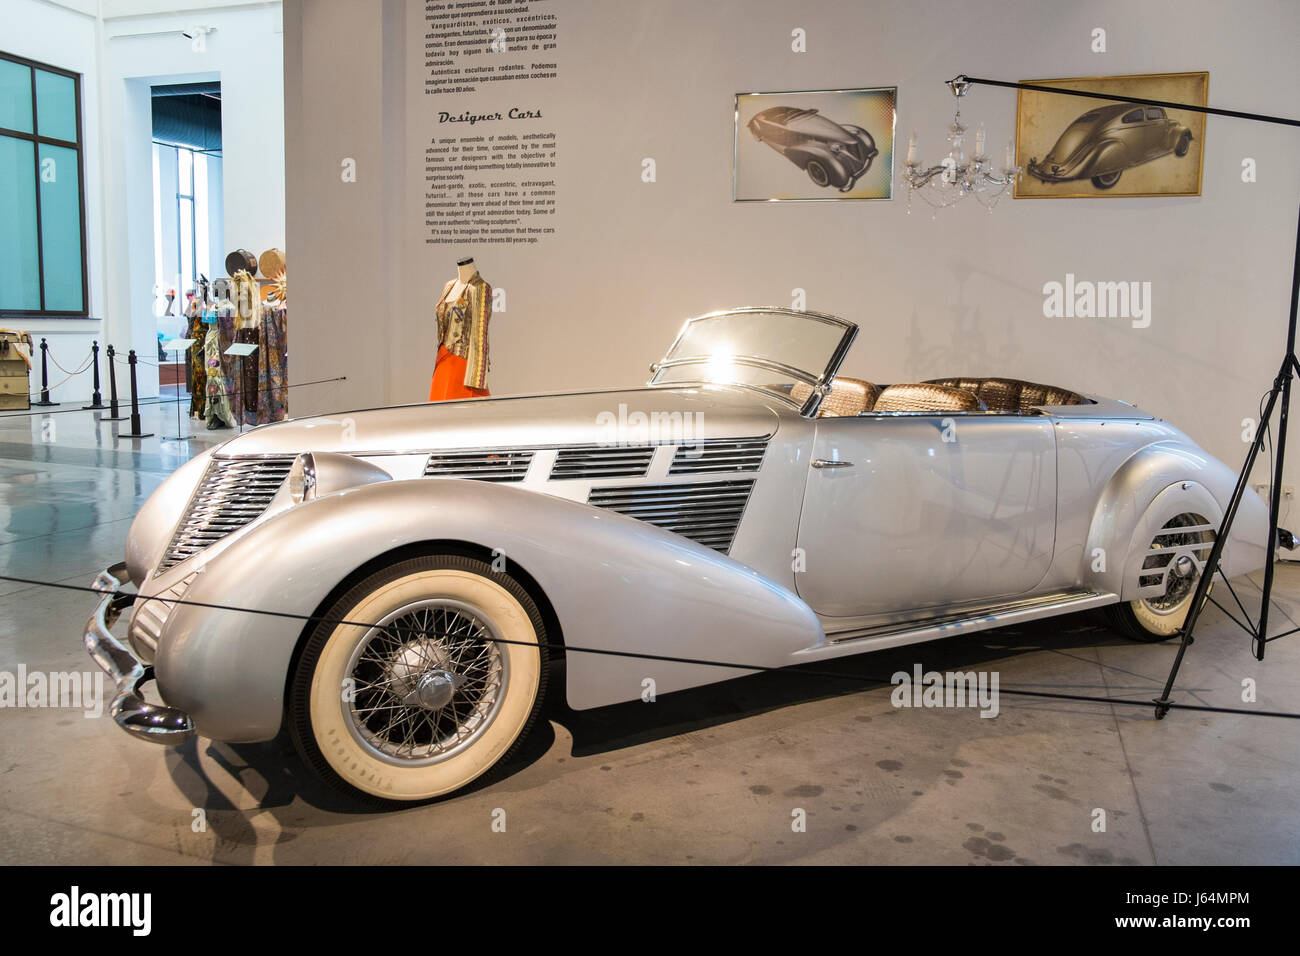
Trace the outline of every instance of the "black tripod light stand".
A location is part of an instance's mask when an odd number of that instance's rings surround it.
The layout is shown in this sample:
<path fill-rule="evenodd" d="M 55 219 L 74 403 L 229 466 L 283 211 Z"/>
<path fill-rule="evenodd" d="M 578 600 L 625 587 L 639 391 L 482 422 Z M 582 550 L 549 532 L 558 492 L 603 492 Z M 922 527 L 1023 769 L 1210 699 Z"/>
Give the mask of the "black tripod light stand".
<path fill-rule="evenodd" d="M 1285 354 L 1268 394 L 1261 418 L 1209 554 L 1204 563 L 1182 628 L 1178 650 L 1160 697 L 1154 699 L 1156 719 L 1164 719 L 1172 704 L 1171 692 L 1188 647 L 1194 642 L 1194 631 L 1216 573 L 1223 577 L 1219 562 L 1242 499 L 1249 485 L 1249 475 L 1264 444 L 1274 409 L 1280 409 L 1269 501 L 1269 536 L 1265 544 L 1268 560 L 1265 566 L 1258 623 L 1252 623 L 1240 601 L 1236 601 L 1244 619 L 1240 621 L 1220 606 L 1230 618 L 1252 636 L 1255 658 L 1263 661 L 1267 644 L 1300 631 L 1300 626 L 1269 637 L 1267 629 L 1274 575 L 1274 552 L 1280 542 L 1291 548 L 1296 543 L 1286 531 L 1281 534 L 1289 540 L 1279 541 L 1278 517 L 1280 508 L 1292 378 L 1300 372 L 1300 361 L 1296 356 L 1297 308 L 1300 303 L 1300 221 L 1298 217 L 1297 233 Z M 1300 120 L 1262 114 L 1040 85 L 971 77 L 962 74 L 948 82 L 950 87 L 976 84 L 1176 109 L 1285 126 L 1300 127 Z"/>

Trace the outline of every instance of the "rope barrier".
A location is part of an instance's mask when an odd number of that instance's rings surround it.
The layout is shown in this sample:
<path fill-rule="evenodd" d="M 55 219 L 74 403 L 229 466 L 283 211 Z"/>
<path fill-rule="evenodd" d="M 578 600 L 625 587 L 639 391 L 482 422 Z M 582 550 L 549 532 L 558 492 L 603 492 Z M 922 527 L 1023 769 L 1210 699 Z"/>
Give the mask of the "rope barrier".
<path fill-rule="evenodd" d="M 28 396 L 29 402 L 32 401 L 33 396 L 41 395 L 43 393 L 47 393 L 62 386 L 76 376 L 89 370 L 91 362 L 93 361 L 93 351 L 87 357 L 85 363 L 81 368 L 67 375 L 66 378 L 57 383 L 41 387 L 34 392 L 30 392 Z M 52 356 L 48 356 L 61 371 L 67 372 Z"/>
<path fill-rule="evenodd" d="M 71 373 L 59 363 L 50 350 L 47 349 L 47 354 L 51 362 L 62 371 L 71 375 L 80 374 L 88 369 L 90 362 L 93 357 L 93 351 L 88 353 L 86 361 L 81 368 L 76 371 Z"/>
<path fill-rule="evenodd" d="M 496 643 L 529 647 L 541 647 L 566 653 L 578 653 L 629 658 L 657 662 L 751 671 L 756 673 L 783 672 L 864 685 L 892 685 L 894 680 L 872 675 L 846 674 L 797 666 L 761 665 L 569 645 L 494 638 Z M 380 630 L 388 636 L 393 636 L 387 629 L 376 624 L 322 615 L 312 615 L 151 596 L 146 601 L 157 601 L 174 606 L 186 606 L 262 615 L 311 623 L 328 622 L 335 626 L 352 626 Z M 1021 697 L 1095 703 L 1150 708 L 1153 701 L 1036 690 L 999 686 L 998 693 Z M 1168 707 L 1176 710 L 1245 716 L 1300 719 L 1300 713 L 1280 711 L 1263 711 L 1195 704 L 1180 704 L 1170 701 Z M 89 586 L 49 582 L 0 574 L 0 581 L 94 594 L 102 598 L 108 593 Z"/>
<path fill-rule="evenodd" d="M 159 367 L 158 363 L 150 362 L 141 358 L 137 355 L 136 360 L 137 364 L 141 364 L 148 365 L 155 368 Z M 129 360 L 124 360 L 119 357 L 121 353 L 115 353 L 114 360 L 125 367 L 130 364 Z"/>
<path fill-rule="evenodd" d="M 44 417 L 49 415 L 74 413 L 84 411 L 105 412 L 105 408 L 95 409 L 69 408 L 58 411 L 27 411 L 8 413 L 0 413 L 0 420 L 25 417 Z M 265 391 L 272 391 L 282 388 L 292 388 L 346 381 L 348 376 L 337 376 L 331 378 L 257 389 L 258 394 Z M 162 406 L 180 403 L 189 403 L 188 393 L 185 398 L 141 400 L 138 404 L 142 407 Z"/>

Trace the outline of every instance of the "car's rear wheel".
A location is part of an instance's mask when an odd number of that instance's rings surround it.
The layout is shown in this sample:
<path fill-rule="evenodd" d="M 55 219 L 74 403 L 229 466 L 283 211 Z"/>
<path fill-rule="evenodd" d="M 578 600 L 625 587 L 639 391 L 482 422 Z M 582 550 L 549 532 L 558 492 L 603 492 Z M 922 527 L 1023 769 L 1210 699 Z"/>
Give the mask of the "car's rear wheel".
<path fill-rule="evenodd" d="M 830 181 L 830 177 L 828 171 L 819 161 L 814 159 L 809 161 L 806 168 L 807 172 L 814 184 L 820 187 L 824 187 L 828 185 Z"/>
<path fill-rule="evenodd" d="M 1164 576 L 1165 594 L 1108 606 L 1106 610 L 1110 625 L 1125 637 L 1142 642 L 1160 642 L 1176 635 L 1185 622 L 1201 573 L 1201 567 L 1213 543 L 1214 533 L 1206 529 L 1206 518 L 1189 513 L 1178 515 L 1166 523 L 1150 544 L 1139 573 L 1139 580 L 1153 581 L 1157 576 Z"/>
<path fill-rule="evenodd" d="M 290 733 L 301 756 L 324 781 L 352 795 L 383 801 L 416 802 L 456 791 L 502 764 L 524 739 L 542 706 L 547 672 L 546 631 L 535 603 L 517 580 L 479 560 L 457 555 L 432 555 L 409 559 L 364 578 L 335 602 L 309 636 L 291 681 L 288 705 Z"/>
<path fill-rule="evenodd" d="M 1182 157 L 1186 156 L 1189 150 L 1192 137 L 1190 132 L 1184 132 L 1180 137 L 1175 147 L 1175 156 Z"/>
<path fill-rule="evenodd" d="M 1091 177 L 1091 181 L 1094 186 L 1099 189 L 1108 189 L 1113 187 L 1119 180 L 1122 174 L 1122 170 L 1116 170 L 1114 172 Z"/>

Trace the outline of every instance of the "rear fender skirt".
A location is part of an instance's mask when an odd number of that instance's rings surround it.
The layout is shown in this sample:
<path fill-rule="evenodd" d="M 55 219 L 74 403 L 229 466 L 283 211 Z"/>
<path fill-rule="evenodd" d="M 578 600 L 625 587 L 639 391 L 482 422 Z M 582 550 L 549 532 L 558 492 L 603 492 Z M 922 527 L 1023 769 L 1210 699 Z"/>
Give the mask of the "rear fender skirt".
<path fill-rule="evenodd" d="M 1079 579 L 1095 589 L 1120 594 L 1123 601 L 1136 599 L 1137 575 L 1151 540 L 1168 519 L 1183 512 L 1200 514 L 1217 527 L 1228 504 L 1236 479 L 1236 473 L 1189 441 L 1165 441 L 1143 447 L 1117 469 L 1097 502 L 1082 562 Z M 1221 561 L 1222 570 L 1230 577 L 1259 569 L 1267 559 L 1267 508 L 1254 490 L 1246 490 Z"/>
<path fill-rule="evenodd" d="M 1127 158 L 1127 149 L 1121 142 L 1112 140 L 1102 144 L 1091 151 L 1090 155 L 1082 159 L 1077 165 L 1075 175 L 1081 178 L 1106 174 L 1127 169 L 1132 165 Z"/>
<path fill-rule="evenodd" d="M 728 557 L 672 533 L 616 513 L 514 487 L 457 479 L 423 479 L 377 483 L 327 496 L 288 511 L 249 530 L 206 565 L 185 595 L 188 601 L 311 615 L 352 571 L 392 550 L 435 540 L 464 541 L 503 555 L 534 578 L 556 612 L 565 640 L 568 701 L 575 710 L 601 706 L 741 676 L 749 671 L 580 652 L 581 648 L 780 666 L 791 662 L 791 654 L 825 639 L 815 614 L 791 592 Z M 299 619 L 181 605 L 169 617 L 155 660 L 159 689 L 168 703 L 193 715 L 199 734 L 231 742 L 270 739 L 280 727 L 287 670 L 306 624 Z"/>

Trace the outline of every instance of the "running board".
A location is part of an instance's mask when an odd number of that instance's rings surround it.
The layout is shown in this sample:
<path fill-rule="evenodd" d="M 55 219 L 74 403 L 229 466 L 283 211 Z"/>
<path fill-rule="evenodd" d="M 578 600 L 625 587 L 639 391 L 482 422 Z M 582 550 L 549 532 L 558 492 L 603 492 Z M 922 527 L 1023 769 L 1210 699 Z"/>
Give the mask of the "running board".
<path fill-rule="evenodd" d="M 1016 601 L 965 609 L 926 618 L 827 632 L 825 642 L 798 652 L 793 656 L 798 658 L 832 657 L 944 638 L 1115 603 L 1119 597 L 1113 593 L 1082 590 L 1069 590 Z"/>

